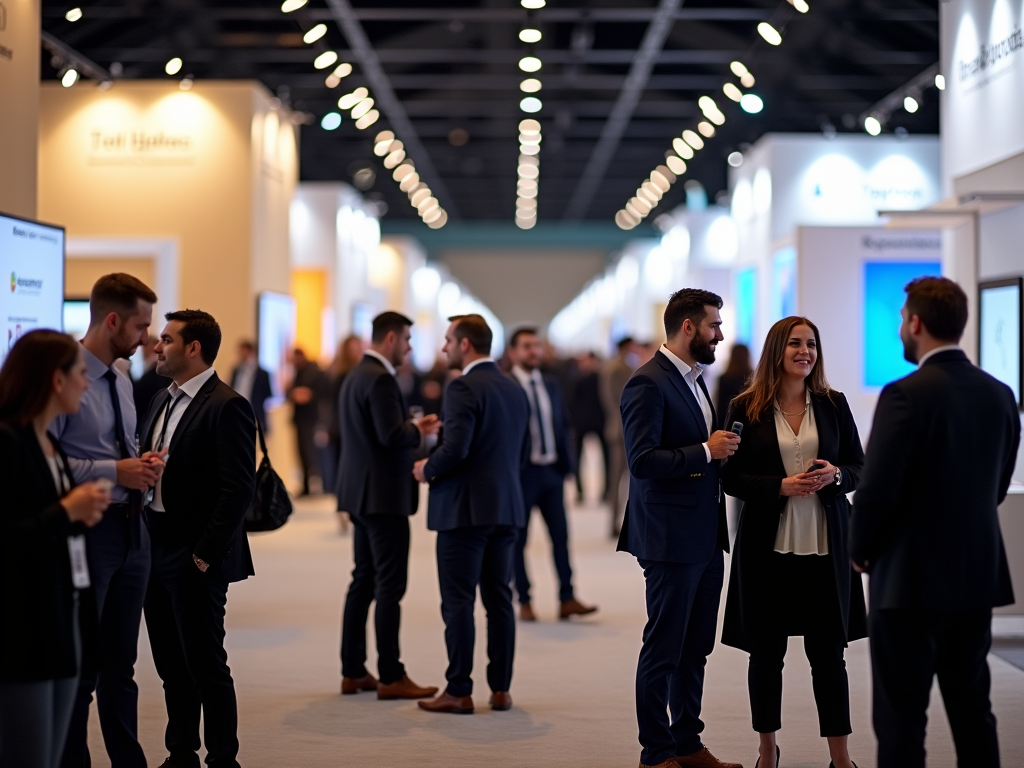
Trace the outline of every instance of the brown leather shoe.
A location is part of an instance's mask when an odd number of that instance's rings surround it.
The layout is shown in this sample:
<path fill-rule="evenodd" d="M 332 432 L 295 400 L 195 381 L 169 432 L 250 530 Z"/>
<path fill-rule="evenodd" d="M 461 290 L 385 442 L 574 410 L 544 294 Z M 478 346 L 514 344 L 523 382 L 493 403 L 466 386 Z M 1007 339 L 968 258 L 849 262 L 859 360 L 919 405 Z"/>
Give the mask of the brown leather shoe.
<path fill-rule="evenodd" d="M 375 691 L 378 687 L 378 681 L 372 675 L 368 674 L 363 677 L 358 678 L 346 677 L 342 677 L 341 692 L 344 696 L 358 693 L 361 691 Z"/>
<path fill-rule="evenodd" d="M 418 706 L 422 709 L 429 712 L 460 714 L 472 714 L 474 711 L 474 704 L 471 696 L 459 697 L 452 696 L 446 691 L 430 701 L 419 701 Z"/>
<path fill-rule="evenodd" d="M 525 603 L 520 605 L 520 621 L 527 622 L 536 622 L 537 618 L 530 603 Z"/>
<path fill-rule="evenodd" d="M 509 692 L 503 691 L 494 691 L 490 697 L 489 702 L 491 709 L 497 711 L 506 711 L 512 708 L 512 698 Z"/>
<path fill-rule="evenodd" d="M 680 768 L 743 768 L 742 764 L 721 761 L 714 756 L 705 745 L 699 751 L 686 756 L 676 756 L 672 758 Z"/>
<path fill-rule="evenodd" d="M 649 766 L 642 763 L 639 764 L 639 768 L 679 768 L 679 764 L 675 760 L 674 758 L 670 758 L 659 764 L 656 766 Z"/>
<path fill-rule="evenodd" d="M 597 606 L 587 606 L 574 598 L 561 603 L 559 616 L 560 620 L 566 620 L 573 616 L 582 616 L 592 614 L 598 610 Z"/>
<path fill-rule="evenodd" d="M 383 700 L 406 699 L 420 699 L 433 697 L 439 690 L 437 686 L 424 687 L 416 685 L 406 674 L 402 679 L 390 684 L 379 683 L 377 687 L 377 698 Z"/>

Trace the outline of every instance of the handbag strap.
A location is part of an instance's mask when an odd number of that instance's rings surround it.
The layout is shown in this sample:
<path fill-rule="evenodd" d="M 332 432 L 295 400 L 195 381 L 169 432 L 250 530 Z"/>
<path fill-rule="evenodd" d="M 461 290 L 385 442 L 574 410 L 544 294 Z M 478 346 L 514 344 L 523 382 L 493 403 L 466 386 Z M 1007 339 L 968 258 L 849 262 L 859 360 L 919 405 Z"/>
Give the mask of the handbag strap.
<path fill-rule="evenodd" d="M 264 459 L 269 461 L 268 452 L 263 431 L 261 426 L 258 420 L 254 419 L 257 431 L 259 445 Z"/>

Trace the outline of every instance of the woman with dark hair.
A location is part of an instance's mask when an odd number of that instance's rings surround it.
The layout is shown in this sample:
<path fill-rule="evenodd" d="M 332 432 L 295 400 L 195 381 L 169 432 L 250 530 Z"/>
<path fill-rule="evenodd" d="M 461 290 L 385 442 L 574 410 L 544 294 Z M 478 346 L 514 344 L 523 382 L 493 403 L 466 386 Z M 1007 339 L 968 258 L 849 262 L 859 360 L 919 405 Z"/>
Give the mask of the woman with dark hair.
<path fill-rule="evenodd" d="M 327 444 L 324 471 L 324 492 L 335 493 L 338 481 L 337 473 L 341 454 L 341 434 L 339 401 L 341 388 L 349 372 L 362 360 L 364 349 L 364 342 L 358 335 L 350 334 L 339 343 L 335 356 L 328 371 L 329 381 L 329 392 L 324 419 L 327 435 Z M 339 526 L 342 533 L 347 533 L 349 526 L 348 511 L 340 511 Z"/>
<path fill-rule="evenodd" d="M 848 752 L 848 736 L 852 732 L 844 649 L 849 641 L 866 637 L 865 605 L 861 579 L 852 572 L 847 546 L 850 507 L 846 495 L 856 489 L 864 455 L 854 419 L 844 394 L 830 388 L 826 378 L 818 328 L 805 317 L 788 317 L 774 324 L 767 336 L 758 365 L 749 386 L 734 400 L 725 424 L 743 423 L 742 444 L 721 470 L 724 492 L 743 500 L 733 556 L 721 642 L 749 652 L 748 685 L 754 730 L 761 734 L 757 768 L 776 768 L 780 754 L 775 735 L 781 727 L 782 671 L 789 636 L 802 636 L 811 668 L 821 736 L 827 739 L 832 768 L 854 768 Z"/>
<path fill-rule="evenodd" d="M 60 764 L 80 672 L 83 640 L 79 622 L 79 592 L 90 588 L 83 530 L 99 522 L 109 502 L 109 490 L 95 483 L 74 486 L 69 465 L 47 428 L 58 415 L 75 413 L 89 382 L 80 347 L 71 337 L 54 331 L 36 330 L 25 334 L 12 348 L 0 372 L 0 484 L 5 498 L 0 510 L 0 692 L 0 765 L 22 768 L 56 768 Z"/>
<path fill-rule="evenodd" d="M 732 348 L 728 364 L 725 371 L 719 376 L 717 384 L 716 412 L 721 416 L 726 414 L 733 399 L 741 393 L 753 373 L 749 346 L 737 342 Z"/>

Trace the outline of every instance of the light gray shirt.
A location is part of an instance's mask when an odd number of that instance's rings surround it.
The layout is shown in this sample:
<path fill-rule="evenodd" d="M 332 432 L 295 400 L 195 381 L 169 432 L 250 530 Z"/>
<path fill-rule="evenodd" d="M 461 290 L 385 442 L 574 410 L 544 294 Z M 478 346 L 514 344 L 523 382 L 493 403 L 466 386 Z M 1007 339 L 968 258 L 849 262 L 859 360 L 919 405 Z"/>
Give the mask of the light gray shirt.
<path fill-rule="evenodd" d="M 709 436 L 712 430 L 713 421 L 712 416 L 712 408 L 697 380 L 702 375 L 702 370 L 699 364 L 691 368 L 689 365 L 663 345 L 660 350 L 673 364 L 679 371 L 690 390 L 693 394 L 702 411 Z M 712 460 L 710 450 L 706 442 L 703 443 L 708 463 Z"/>
<path fill-rule="evenodd" d="M 531 463 L 535 465 L 550 465 L 556 463 L 558 459 L 553 421 L 553 410 L 551 401 L 541 373 L 537 368 L 530 372 L 517 365 L 512 368 L 512 373 L 525 392 L 530 404 L 529 430 L 531 437 Z"/>

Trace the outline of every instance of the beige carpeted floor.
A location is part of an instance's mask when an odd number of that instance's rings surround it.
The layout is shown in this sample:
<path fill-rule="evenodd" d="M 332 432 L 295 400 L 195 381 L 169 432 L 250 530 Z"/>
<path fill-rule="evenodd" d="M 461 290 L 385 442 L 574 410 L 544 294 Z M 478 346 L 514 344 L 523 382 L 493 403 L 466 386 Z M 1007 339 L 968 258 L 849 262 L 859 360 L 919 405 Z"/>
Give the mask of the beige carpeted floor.
<path fill-rule="evenodd" d="M 240 705 L 241 764 L 246 768 L 325 767 L 365 765 L 478 766 L 494 762 L 509 766 L 561 765 L 628 768 L 638 763 L 632 680 L 645 616 L 642 573 L 631 557 L 613 552 L 605 513 L 595 506 L 575 510 L 571 517 L 577 594 L 602 608 L 594 618 L 576 623 L 553 622 L 556 606 L 554 576 L 542 522 L 534 516 L 528 559 L 535 583 L 535 603 L 543 622 L 518 628 L 513 710 L 498 714 L 487 709 L 484 648 L 477 644 L 477 713 L 472 716 L 433 715 L 420 711 L 414 702 L 378 702 L 373 695 L 339 696 L 339 612 L 351 565 L 351 539 L 340 536 L 327 499 L 301 503 L 293 519 L 281 531 L 251 537 L 258 576 L 230 589 L 228 605 L 228 647 Z M 413 518 L 413 546 L 402 633 L 404 661 L 415 682 L 442 686 L 446 662 L 433 551 L 434 537 L 421 514 Z M 704 706 L 705 741 L 717 756 L 753 767 L 757 740 L 749 725 L 745 654 L 719 645 L 709 660 Z M 830 758 L 818 734 L 808 668 L 798 639 L 792 643 L 785 674 L 784 729 L 780 735 L 783 767 L 827 767 Z M 1024 673 L 991 656 L 994 708 L 1000 720 L 1004 766 L 1024 766 Z M 854 723 L 851 753 L 861 768 L 874 767 L 866 641 L 857 642 L 848 651 Z M 164 714 L 160 686 L 144 639 L 138 669 L 141 738 L 152 766 L 162 763 Z M 929 766 L 942 768 L 955 766 L 949 734 L 936 690 L 931 715 Z M 108 766 L 94 713 L 91 736 L 95 766 Z"/>

